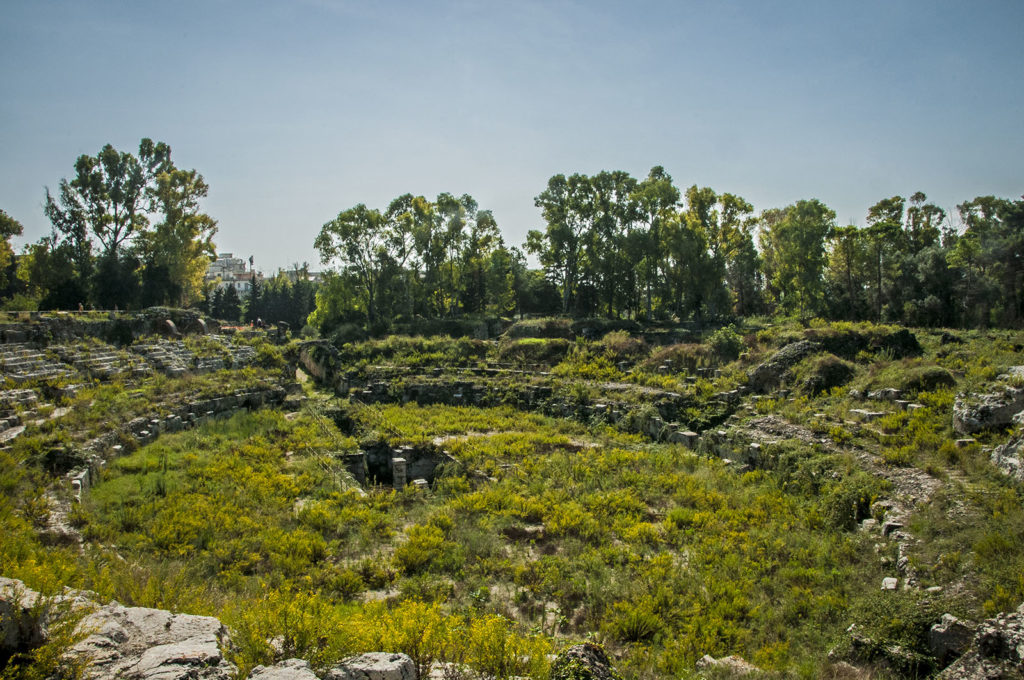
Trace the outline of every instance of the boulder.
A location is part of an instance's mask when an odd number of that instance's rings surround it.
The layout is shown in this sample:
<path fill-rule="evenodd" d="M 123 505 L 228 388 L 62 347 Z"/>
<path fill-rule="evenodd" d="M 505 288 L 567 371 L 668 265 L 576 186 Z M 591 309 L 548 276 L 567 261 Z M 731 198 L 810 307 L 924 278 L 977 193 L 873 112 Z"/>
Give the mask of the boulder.
<path fill-rule="evenodd" d="M 89 636 L 72 646 L 68 652 L 69 656 L 89 659 L 84 673 L 87 678 L 117 677 L 153 680 L 202 679 L 217 680 L 233 678 L 237 668 L 225 660 L 220 650 L 222 644 L 228 644 L 228 632 L 217 618 L 173 613 L 164 610 L 136 607 L 125 607 L 115 602 L 99 608 L 82 619 L 76 628 Z"/>
<path fill-rule="evenodd" d="M 326 680 L 415 680 L 417 675 L 415 665 L 411 658 L 405 654 L 395 653 L 372 652 L 349 658 L 327 671 L 322 677 Z"/>
<path fill-rule="evenodd" d="M 591 643 L 584 643 L 569 647 L 557 656 L 551 667 L 551 680 L 621 680 L 621 676 L 612 666 L 603 648 Z"/>
<path fill-rule="evenodd" d="M 957 396 L 953 410 L 953 427 L 959 434 L 972 434 L 980 431 L 1006 428 L 1015 422 L 1013 418 L 1024 411 L 1024 388 L 1005 387 L 1002 391 L 978 396 L 973 398 L 963 394 Z"/>
<path fill-rule="evenodd" d="M 45 597 L 27 588 L 19 581 L 0 578 L 0 619 L 3 625 L 3 654 L 30 649 L 46 641 L 48 624 L 66 615 L 82 615 L 76 626 L 76 635 L 85 636 L 67 650 L 65 656 L 70 664 L 81 663 L 84 678 L 93 679 L 115 677 L 140 680 L 229 680 L 237 673 L 236 667 L 224 659 L 220 647 L 229 644 L 227 632 L 218 619 L 137 607 L 125 607 L 115 602 L 104 606 L 97 606 L 87 593 L 67 590 L 60 596 Z"/>
<path fill-rule="evenodd" d="M 1013 613 L 999 615 L 980 624 L 975 634 L 969 651 L 942 672 L 938 677 L 943 680 L 989 680 L 1017 678 L 1024 677 L 1024 604 Z"/>
<path fill-rule="evenodd" d="M 992 463 L 1001 471 L 1008 476 L 1018 481 L 1024 481 L 1024 433 L 1013 438 L 1006 443 L 995 448 L 990 457 Z"/>
<path fill-rule="evenodd" d="M 307 661 L 293 658 L 282 661 L 272 666 L 256 666 L 249 675 L 249 680 L 319 680 L 317 676 L 311 669 Z"/>
<path fill-rule="evenodd" d="M 40 597 L 39 594 L 26 588 L 22 582 L 14 579 L 0 578 L 0 655 L 5 656 L 26 648 L 30 648 L 40 645 L 44 640 L 43 621 L 37 606 Z"/>
<path fill-rule="evenodd" d="M 806 340 L 801 340 L 787 345 L 779 350 L 767 361 L 748 371 L 748 379 L 751 389 L 760 392 L 767 392 L 778 386 L 783 382 L 791 367 L 805 358 L 821 350 L 822 346 L 818 343 Z"/>
<path fill-rule="evenodd" d="M 941 666 L 947 665 L 953 660 L 961 656 L 969 647 L 973 634 L 973 629 L 955 617 L 947 613 L 942 616 L 940 623 L 933 625 L 929 631 L 928 638 L 929 649 Z"/>

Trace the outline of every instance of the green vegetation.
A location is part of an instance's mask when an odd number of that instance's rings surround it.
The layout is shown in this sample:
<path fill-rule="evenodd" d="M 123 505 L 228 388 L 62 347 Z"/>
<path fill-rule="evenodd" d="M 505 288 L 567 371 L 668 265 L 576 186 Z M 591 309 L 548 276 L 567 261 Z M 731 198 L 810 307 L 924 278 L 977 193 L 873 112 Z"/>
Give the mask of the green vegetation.
<path fill-rule="evenodd" d="M 542 401 L 532 412 L 510 395 L 503 407 L 360 403 L 311 392 L 301 412 L 245 411 L 137 447 L 130 443 L 67 518 L 86 540 L 84 552 L 49 544 L 37 535 L 51 511 L 44 497 L 51 472 L 85 440 L 152 407 L 272 380 L 291 351 L 256 341 L 261 367 L 196 376 L 86 386 L 61 404 L 71 409 L 58 426 L 48 421 L 30 428 L 0 455 L 1 572 L 45 593 L 80 586 L 123 602 L 219 616 L 233 630 L 233 660 L 244 670 L 275 660 L 275 647 L 322 667 L 358 651 L 406 651 L 424 672 L 434 660 L 461 663 L 496 677 L 547 676 L 547 654 L 574 640 L 595 639 L 616 655 L 623 677 L 690 677 L 699 658 L 735 654 L 782 676 L 830 677 L 822 662 L 830 648 L 891 678 L 935 671 L 927 646 L 927 629 L 945 612 L 975 620 L 1016 607 L 1024 597 L 1024 488 L 995 471 L 981 447 L 1004 442 L 1004 432 L 981 433 L 976 443 L 956 446 L 950 423 L 955 390 L 981 388 L 1019 360 L 1020 333 L 964 333 L 963 345 L 922 330 L 909 340 L 899 328 L 860 324 L 723 328 L 702 342 L 653 347 L 622 329 L 596 340 L 555 338 L 545 322 L 498 342 L 397 336 L 342 345 L 338 360 L 369 382 L 383 375 L 472 374 L 499 393 L 517 385 L 549 386 L 553 402 L 573 404 L 573 418 L 545 416 Z M 386 452 L 398 447 L 438 460 L 429 490 L 357 485 L 344 456 L 361 449 Z M 799 339 L 814 339 L 822 349 L 793 366 L 787 379 L 794 396 L 723 398 L 744 383 L 744 372 L 782 346 Z M 714 421 L 728 436 L 697 449 L 652 440 L 646 423 L 657 416 L 704 432 Z M 893 499 L 905 505 L 898 519 L 915 538 L 899 552 L 896 541 L 860 527 L 867 520 L 892 520 Z M 923 407 L 904 411 L 866 395 L 894 387 Z M 492 361 L 551 367 L 542 373 L 485 372 Z M 913 573 L 915 587 L 897 592 L 878 591 L 882 578 Z M 208 339 L 189 338 L 190 350 L 208 356 L 224 349 Z M 883 416 L 860 424 L 848 422 L 856 408 L 881 409 Z M 756 461 L 742 466 L 743 452 L 752 437 L 762 444 Z M 578 410 L 596 403 L 612 404 L 624 414 L 613 422 L 605 410 Z M 925 502 L 906 506 L 907 484 Z M 866 641 L 852 643 L 850 623 Z"/>

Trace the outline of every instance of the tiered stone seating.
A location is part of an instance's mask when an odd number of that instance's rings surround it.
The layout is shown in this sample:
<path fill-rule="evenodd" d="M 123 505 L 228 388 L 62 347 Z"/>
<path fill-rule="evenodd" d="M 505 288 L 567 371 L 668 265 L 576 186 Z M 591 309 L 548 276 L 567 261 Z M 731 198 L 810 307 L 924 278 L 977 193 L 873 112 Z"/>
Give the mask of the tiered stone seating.
<path fill-rule="evenodd" d="M 69 375 L 72 371 L 69 366 L 51 358 L 42 352 L 26 344 L 10 344 L 0 346 L 0 372 L 18 384 L 32 380 L 45 380 Z"/>
<path fill-rule="evenodd" d="M 254 348 L 248 345 L 240 344 L 234 344 L 229 336 L 221 335 L 211 335 L 210 337 L 222 344 L 231 356 L 231 367 L 236 368 L 247 366 L 255 362 L 256 358 L 256 352 Z"/>
<path fill-rule="evenodd" d="M 95 346 L 58 346 L 54 348 L 65 362 L 75 367 L 75 369 L 87 376 L 103 380 L 108 380 L 116 376 L 128 374 L 137 376 L 148 375 L 151 371 L 142 358 L 107 345 Z"/>
<path fill-rule="evenodd" d="M 31 416 L 35 414 L 35 409 L 38 404 L 38 396 L 33 390 L 27 389 L 0 390 L 0 445 L 8 443 L 24 431 L 23 419 L 26 415 Z"/>
<path fill-rule="evenodd" d="M 159 341 L 161 342 L 145 343 L 132 345 L 132 351 L 142 356 L 158 370 L 172 377 L 179 376 L 194 370 L 196 358 L 194 354 L 185 347 L 183 343 L 170 341 Z"/>

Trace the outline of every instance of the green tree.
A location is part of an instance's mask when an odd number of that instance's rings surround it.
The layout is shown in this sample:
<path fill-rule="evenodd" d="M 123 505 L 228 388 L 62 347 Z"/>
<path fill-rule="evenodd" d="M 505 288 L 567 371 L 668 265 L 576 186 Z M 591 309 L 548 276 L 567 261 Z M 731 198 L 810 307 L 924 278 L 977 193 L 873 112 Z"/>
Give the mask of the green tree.
<path fill-rule="evenodd" d="M 78 267 L 84 271 L 91 248 L 89 237 L 95 237 L 100 243 L 105 256 L 116 257 L 122 245 L 148 224 L 146 209 L 147 189 L 157 174 L 170 168 L 170 147 L 145 138 L 140 142 L 138 158 L 129 152 L 119 152 L 110 144 L 105 145 L 96 156 L 82 155 L 76 161 L 74 179 L 60 181 L 58 196 L 56 200 L 46 188 L 45 214 L 50 218 L 56 231 L 72 241 Z"/>
<path fill-rule="evenodd" d="M 833 229 L 828 240 L 827 266 L 825 274 L 829 294 L 830 307 L 834 316 L 854 320 L 862 319 L 868 307 L 864 299 L 865 282 L 863 277 L 868 270 L 869 257 L 864 232 L 853 224 Z"/>
<path fill-rule="evenodd" d="M 535 198 L 535 205 L 540 208 L 547 226 L 544 232 L 534 230 L 529 232 L 526 246 L 529 251 L 537 255 L 542 265 L 561 290 L 561 306 L 563 314 L 568 312 L 579 282 L 581 261 L 587 236 L 593 224 L 594 211 L 593 188 L 588 177 L 577 173 L 568 178 L 559 174 L 550 178 L 547 188 Z"/>
<path fill-rule="evenodd" d="M 414 290 L 419 267 L 417 243 L 417 236 L 425 230 L 429 235 L 432 216 L 432 205 L 422 196 L 415 197 L 407 193 L 393 200 L 385 213 L 386 233 L 387 246 L 396 264 L 402 271 L 402 284 L 404 295 L 404 312 L 410 319 L 414 313 Z"/>
<path fill-rule="evenodd" d="M 11 278 L 8 273 L 15 261 L 15 254 L 10 239 L 23 233 L 23 225 L 0 208 L 0 253 L 0 290 L 6 290 L 11 282 Z"/>
<path fill-rule="evenodd" d="M 616 316 L 616 307 L 627 307 L 637 299 L 637 265 L 643 258 L 642 247 L 647 244 L 638 240 L 641 216 L 636 195 L 638 182 L 625 171 L 602 171 L 591 178 L 593 193 L 593 227 L 585 244 L 586 278 L 590 279 L 591 286 L 600 293 L 607 317 Z"/>
<path fill-rule="evenodd" d="M 798 311 L 802 319 L 818 311 L 821 305 L 824 286 L 822 276 L 825 260 L 825 239 L 834 227 L 835 212 L 816 199 L 800 201 L 783 209 L 772 209 L 762 212 L 760 219 L 760 238 L 769 292 L 773 299 L 784 311 Z"/>
<path fill-rule="evenodd" d="M 322 263 L 326 265 L 336 264 L 344 271 L 351 273 L 359 283 L 359 292 L 368 321 L 372 324 L 378 321 L 377 297 L 386 255 L 386 234 L 384 228 L 385 219 L 378 210 L 368 208 L 362 203 L 342 212 L 333 220 L 324 225 L 314 243 L 314 247 L 319 251 Z"/>
<path fill-rule="evenodd" d="M 183 170 L 169 168 L 155 177 L 151 195 L 154 207 L 162 214 L 162 220 L 149 230 L 142 233 L 140 248 L 144 270 L 144 280 L 147 276 L 163 281 L 162 285 L 154 285 L 150 294 L 151 304 L 171 304 L 185 307 L 197 301 L 202 291 L 203 277 L 215 253 L 212 239 L 216 231 L 216 221 L 208 215 L 200 211 L 199 201 L 207 196 L 209 189 L 202 176 L 194 170 Z"/>
<path fill-rule="evenodd" d="M 1024 251 L 1024 200 L 1013 201 L 990 196 L 982 196 L 957 206 L 961 220 L 966 228 L 949 253 L 948 262 L 964 272 L 959 286 L 962 307 L 967 323 L 981 325 L 996 323 L 1005 326 L 1019 327 L 1024 321 L 1024 263 L 1021 255 Z"/>
<path fill-rule="evenodd" d="M 475 215 L 475 219 L 470 222 L 465 247 L 461 255 L 462 265 L 462 276 L 461 293 L 463 310 L 468 313 L 484 312 L 488 304 L 488 270 L 492 253 L 504 248 L 504 246 L 497 223 L 491 211 L 487 210 L 478 210 Z"/>
<path fill-rule="evenodd" d="M 56 235 L 41 238 L 38 242 L 26 246 L 18 262 L 18 277 L 25 285 L 28 295 L 38 300 L 39 309 L 72 309 L 88 301 L 82 279 L 76 273 L 74 245 L 67 241 L 60 241 Z"/>
<path fill-rule="evenodd" d="M 666 237 L 663 233 L 665 222 L 674 217 L 681 195 L 679 190 L 673 183 L 672 177 L 660 166 L 654 166 L 649 172 L 647 177 L 637 185 L 633 198 L 635 209 L 641 228 L 635 246 L 627 250 L 633 254 L 632 268 L 643 272 L 643 286 L 647 316 L 652 315 L 654 294 L 660 287 L 661 271 L 665 257 L 662 248 Z"/>
<path fill-rule="evenodd" d="M 879 202 L 869 209 L 865 233 L 872 271 L 871 284 L 875 321 L 881 321 L 883 316 L 883 305 L 887 295 L 887 284 L 893 280 L 896 265 L 904 248 L 902 226 L 905 201 L 899 195 Z M 900 306 L 894 303 L 893 307 Z"/>
<path fill-rule="evenodd" d="M 265 302 L 265 297 L 263 293 L 264 287 L 254 273 L 251 277 L 250 284 L 246 298 L 244 320 L 249 323 L 252 323 L 262 319 L 266 315 Z"/>
<path fill-rule="evenodd" d="M 242 303 L 237 290 L 233 283 L 225 287 L 221 300 L 221 306 L 217 317 L 231 322 L 236 323 L 240 320 Z"/>

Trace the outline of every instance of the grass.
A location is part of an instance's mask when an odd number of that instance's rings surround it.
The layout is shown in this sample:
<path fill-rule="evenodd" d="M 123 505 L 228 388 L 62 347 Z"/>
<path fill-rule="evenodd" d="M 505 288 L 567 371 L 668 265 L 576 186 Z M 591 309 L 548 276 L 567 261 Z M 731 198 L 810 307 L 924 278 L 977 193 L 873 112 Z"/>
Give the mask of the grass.
<path fill-rule="evenodd" d="M 809 329 L 833 348 L 805 361 L 792 378 L 800 382 L 826 363 L 850 368 L 851 383 L 819 392 L 742 401 L 754 410 L 721 406 L 718 393 L 739 387 L 753 362 L 808 330 L 795 327 L 721 333 L 717 354 L 704 344 L 648 349 L 619 331 L 598 342 L 525 338 L 514 342 L 527 347 L 572 346 L 544 383 L 573 403 L 610 403 L 652 416 L 669 407 L 662 392 L 642 389 L 648 381 L 678 389 L 679 423 L 704 429 L 736 412 L 733 424 L 767 414 L 807 435 L 763 444 L 759 468 L 746 470 L 626 431 L 632 416 L 613 427 L 602 421 L 553 418 L 519 408 L 331 403 L 352 425 L 343 436 L 317 405 L 290 417 L 275 411 L 243 413 L 160 439 L 113 462 L 72 518 L 88 540 L 84 554 L 41 543 L 33 528 L 45 520 L 46 456 L 56 446 L 73 446 L 84 434 L 139 414 L 140 403 L 169 403 L 236 384 L 262 384 L 276 373 L 260 367 L 186 379 L 155 378 L 139 386 L 92 384 L 70 401 L 69 427 L 30 431 L 0 457 L 0 571 L 48 593 L 70 584 L 130 603 L 220 616 L 235 632 L 234 660 L 243 671 L 274 659 L 269 640 L 279 638 L 287 652 L 322 666 L 359 651 L 406 651 L 423 671 L 435 660 L 463 663 L 493 677 L 546 677 L 548 653 L 575 640 L 603 641 L 626 678 L 692 677 L 699 657 L 735 654 L 779 676 L 827 677 L 826 654 L 847 644 L 850 623 L 870 632 L 875 655 L 897 644 L 911 652 L 909 666 L 888 672 L 895 677 L 933 671 L 922 636 L 943 611 L 974 620 L 1016 607 L 1024 597 L 1024 489 L 993 470 L 982 448 L 1005 439 L 1005 433 L 982 434 L 972 446 L 955 446 L 950 415 L 957 391 L 985 387 L 1018 358 L 1019 334 L 967 334 L 967 345 L 942 345 L 938 336 L 919 332 L 923 354 L 900 359 L 869 344 L 899 329 L 815 323 Z M 894 496 L 899 475 L 923 472 L 940 482 L 937 493 L 902 519 L 916 539 L 905 550 L 923 588 L 940 585 L 942 592 L 879 592 L 881 578 L 895 575 L 896 546 L 858 528 L 876 501 Z M 442 469 L 429 492 L 354 487 L 340 455 L 377 444 L 447 450 L 457 462 Z M 500 343 L 391 337 L 345 347 L 347 361 L 410 367 L 475 365 L 500 353 Z M 890 386 L 905 388 L 925 408 L 910 412 L 855 396 L 857 391 Z M 686 362 L 702 368 L 713 356 L 724 362 L 719 379 L 682 380 Z M 889 412 L 877 421 L 849 426 L 849 410 L 868 407 Z M 676 373 L 649 373 L 643 363 L 670 356 Z M 638 368 L 623 373 L 613 359 L 627 356 Z M 542 324 L 524 333 L 559 333 Z"/>

